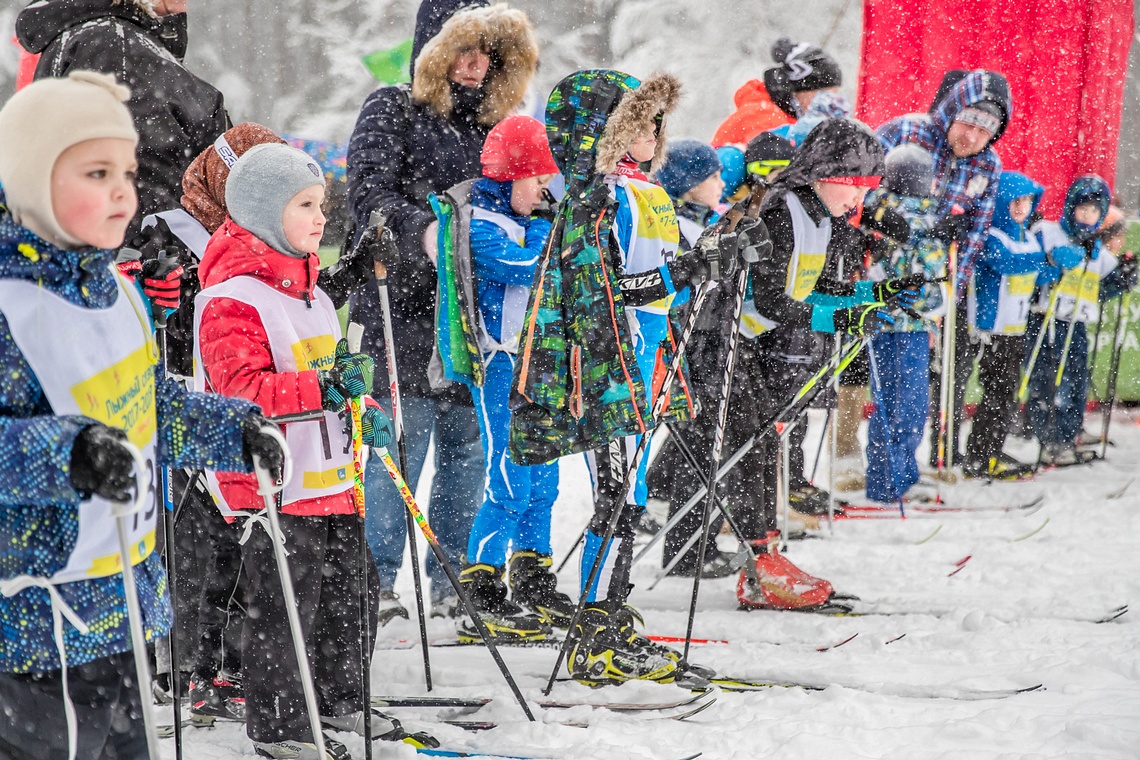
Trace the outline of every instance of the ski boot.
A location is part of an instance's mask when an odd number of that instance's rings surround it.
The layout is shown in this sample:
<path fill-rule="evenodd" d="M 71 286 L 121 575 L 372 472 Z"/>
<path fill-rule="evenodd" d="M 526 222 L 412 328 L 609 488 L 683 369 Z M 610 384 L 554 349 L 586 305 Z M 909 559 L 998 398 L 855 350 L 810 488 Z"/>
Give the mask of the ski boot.
<path fill-rule="evenodd" d="M 317 747 L 314 743 L 303 741 L 285 740 L 274 742 L 254 742 L 255 751 L 258 756 L 270 758 L 277 760 L 351 760 L 352 756 L 345 745 L 323 734 L 325 749 L 324 758 L 319 755 Z"/>
<path fill-rule="evenodd" d="M 576 606 L 569 596 L 556 589 L 557 579 L 551 568 L 553 564 L 551 555 L 529 551 L 512 553 L 508 565 L 508 577 L 513 602 L 538 614 L 553 627 L 565 629 L 569 624 Z"/>
<path fill-rule="evenodd" d="M 787 610 L 803 610 L 822 606 L 833 596 L 833 588 L 829 582 L 810 575 L 797 567 L 778 551 L 779 533 L 771 531 L 766 540 L 754 542 L 753 546 L 757 549 L 757 558 L 754 566 L 743 568 L 739 577 L 737 587 L 737 597 L 741 609 L 761 608 Z"/>
<path fill-rule="evenodd" d="M 830 495 L 826 490 L 818 488 L 805 480 L 793 484 L 788 494 L 790 508 L 801 514 L 815 516 L 827 514 L 830 500 Z"/>
<path fill-rule="evenodd" d="M 979 478 L 989 480 L 1003 480 L 1008 481 L 1025 479 L 1031 477 L 1034 473 L 1034 465 L 1020 462 L 1003 453 L 997 457 L 990 457 L 988 461 L 978 460 L 970 460 L 962 465 L 963 475 L 968 478 Z"/>
<path fill-rule="evenodd" d="M 382 590 L 379 593 L 378 626 L 382 627 L 386 625 L 397 617 L 401 617 L 406 620 L 409 619 L 409 614 L 407 609 L 400 603 L 398 594 L 390 590 Z"/>
<path fill-rule="evenodd" d="M 412 745 L 418 749 L 433 749 L 439 747 L 439 741 L 426 732 L 410 733 L 403 728 L 400 721 L 377 710 L 371 708 L 371 734 L 374 741 L 400 742 Z M 322 727 L 326 729 L 355 733 L 364 736 L 364 726 L 361 712 L 357 711 L 344 716 L 333 717 L 321 716 Z"/>
<path fill-rule="evenodd" d="M 460 581 L 488 630 L 496 640 L 508 642 L 541 640 L 547 638 L 551 631 L 551 626 L 538 615 L 527 611 L 507 598 L 508 590 L 502 579 L 503 568 L 484 564 L 467 565 L 460 574 Z M 457 632 L 460 643 L 477 643 L 481 641 L 478 630 L 473 621 L 464 618 Z"/>
<path fill-rule="evenodd" d="M 567 632 L 571 642 L 567 664 L 569 675 L 579 682 L 593 687 L 635 680 L 646 680 L 672 684 L 677 676 L 679 654 L 638 634 L 632 622 L 638 616 L 635 610 L 619 602 L 608 600 L 587 605 L 574 628 Z"/>
<path fill-rule="evenodd" d="M 245 721 L 245 701 L 240 684 L 220 676 L 211 678 L 196 674 L 190 678 L 189 690 L 190 719 L 196 726 L 211 727 L 218 718 L 241 722 Z"/>

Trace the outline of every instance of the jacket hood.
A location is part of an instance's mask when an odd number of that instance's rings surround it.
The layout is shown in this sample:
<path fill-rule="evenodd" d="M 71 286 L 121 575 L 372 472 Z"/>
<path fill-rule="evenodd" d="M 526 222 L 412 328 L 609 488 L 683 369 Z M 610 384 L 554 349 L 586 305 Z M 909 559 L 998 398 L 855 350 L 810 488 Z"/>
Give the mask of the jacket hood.
<path fill-rule="evenodd" d="M 1043 195 L 1044 186 L 1023 174 L 1015 171 L 1003 171 L 1000 176 L 991 225 L 1018 240 L 1023 229 L 1027 229 L 1027 223 L 1017 223 L 1010 217 L 1009 208 L 1011 202 L 1025 196 L 1033 196 L 1033 202 L 1029 217 L 1031 218 Z"/>
<path fill-rule="evenodd" d="M 492 62 L 478 95 L 477 122 L 487 126 L 496 124 L 512 112 L 524 98 L 538 64 L 538 48 L 534 31 L 525 13 L 501 3 L 492 5 L 453 2 L 425 3 L 418 14 L 413 63 L 412 99 L 426 106 L 439 117 L 448 119 L 455 108 L 452 84 L 447 76 L 456 56 L 465 49 L 479 48 L 488 52 Z"/>
<path fill-rule="evenodd" d="M 301 259 L 278 252 L 227 217 L 224 223 L 211 237 L 198 269 L 198 276 L 203 288 L 214 285 L 237 276 L 251 276 L 283 293 L 299 298 L 311 297 L 319 275 L 319 257 L 314 253 Z"/>
<path fill-rule="evenodd" d="M 764 82 L 758 79 L 752 79 L 747 81 L 734 92 L 734 105 L 738 109 L 748 105 L 766 105 L 774 109 L 778 108 L 773 101 Z"/>
<path fill-rule="evenodd" d="M 1012 115 L 1012 99 L 1008 80 L 1000 73 L 979 69 L 967 73 L 958 80 L 932 109 L 931 114 L 932 121 L 945 134 L 962 110 L 985 99 L 997 104 L 1003 111 L 1004 117 L 998 130 L 993 136 L 987 146 L 992 146 L 1003 134 Z"/>
<path fill-rule="evenodd" d="M 862 122 L 852 119 L 830 119 L 821 122 L 810 132 L 796 151 L 787 168 L 775 179 L 762 204 L 762 211 L 774 205 L 792 188 L 808 185 L 823 178 L 849 176 L 871 176 L 882 177 L 885 172 L 885 158 L 883 148 L 871 130 Z"/>
<path fill-rule="evenodd" d="M 653 74 L 644 82 L 623 72 L 601 69 L 579 71 L 566 77 L 553 88 L 547 103 L 545 120 L 547 136 L 555 162 L 568 182 L 583 182 L 598 174 L 610 174 L 643 127 L 672 111 L 679 96 L 680 82 L 669 74 Z M 666 142 L 662 120 L 658 129 L 658 140 L 653 161 L 655 168 L 664 157 Z"/>
<path fill-rule="evenodd" d="M 471 188 L 471 202 L 487 210 L 502 214 L 516 220 L 525 220 L 525 218 L 516 213 L 510 206 L 512 195 L 513 181 L 499 181 L 484 177 L 476 181 Z"/>
<path fill-rule="evenodd" d="M 40 0 L 31 4 L 18 15 L 15 27 L 16 35 L 22 47 L 32 54 L 40 54 L 60 35 L 69 29 L 105 17 L 113 17 L 133 23 L 154 36 L 173 55 L 181 60 L 186 53 L 186 14 L 181 14 L 160 18 L 155 17 L 143 3 L 133 0 Z"/>
<path fill-rule="evenodd" d="M 1102 227 L 1111 202 L 1111 189 L 1104 179 L 1094 174 L 1087 174 L 1074 179 L 1067 192 L 1060 221 L 1061 227 L 1069 236 L 1083 241 Z M 1076 207 L 1089 202 L 1098 204 L 1100 211 L 1100 217 L 1095 225 L 1083 225 L 1076 221 L 1074 214 Z"/>

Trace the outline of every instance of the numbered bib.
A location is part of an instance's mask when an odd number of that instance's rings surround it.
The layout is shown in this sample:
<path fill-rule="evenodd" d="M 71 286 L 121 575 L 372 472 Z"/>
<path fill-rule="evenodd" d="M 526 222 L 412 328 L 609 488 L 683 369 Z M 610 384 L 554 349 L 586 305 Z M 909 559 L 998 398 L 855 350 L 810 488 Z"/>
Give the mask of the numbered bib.
<path fill-rule="evenodd" d="M 91 309 L 76 305 L 30 282 L 0 279 L 0 307 L 16 344 L 35 373 L 54 414 L 84 416 L 125 431 L 129 440 L 142 451 L 148 469 L 143 480 L 150 495 L 142 512 L 132 516 L 127 524 L 132 564 L 138 564 L 154 550 L 156 514 L 155 485 L 155 442 L 156 438 L 155 377 L 157 350 L 141 297 L 112 269 L 119 291 L 115 303 L 107 309 Z M 78 506 L 79 533 L 66 565 L 50 579 L 55 584 L 114 575 L 122 571 L 113 503 L 94 495 Z"/>

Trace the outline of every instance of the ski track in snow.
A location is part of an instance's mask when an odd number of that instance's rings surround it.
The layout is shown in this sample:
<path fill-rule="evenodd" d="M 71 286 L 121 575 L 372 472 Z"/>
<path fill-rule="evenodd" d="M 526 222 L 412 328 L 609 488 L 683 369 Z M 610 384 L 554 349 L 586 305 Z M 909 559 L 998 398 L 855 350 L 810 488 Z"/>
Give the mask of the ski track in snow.
<path fill-rule="evenodd" d="M 836 522 L 834 533 L 790 544 L 788 554 L 797 564 L 881 609 L 914 614 L 838 618 L 792 613 L 736 611 L 735 578 L 704 581 L 693 636 L 730 642 L 693 647 L 692 660 L 731 676 L 840 684 L 821 691 L 776 688 L 747 693 L 722 693 L 714 706 L 685 722 L 663 720 L 651 713 L 619 713 L 588 707 L 545 711 L 535 707 L 557 652 L 552 649 L 501 650 L 540 721 L 529 725 L 488 654 L 480 648 L 434 648 L 430 655 L 437 695 L 493 697 L 494 702 L 477 711 L 393 709 L 408 729 L 428 729 L 448 748 L 559 759 L 672 759 L 700 751 L 704 758 L 807 758 L 1137 758 L 1140 748 L 1140 609 L 1106 625 L 1089 622 L 1121 604 L 1140 603 L 1140 486 L 1106 499 L 1135 473 L 1140 436 L 1134 413 L 1117 412 L 1108 461 L 1043 473 L 1031 482 L 984 485 L 969 480 L 943 490 L 955 504 L 1014 503 L 1045 495 L 1045 507 L 1036 513 L 951 514 L 909 520 Z M 659 548 L 634 569 L 633 603 L 645 613 L 648 633 L 683 636 L 692 581 L 670 578 L 647 593 L 661 557 Z M 564 460 L 553 525 L 556 560 L 560 559 L 590 516 L 590 487 L 580 457 Z M 416 649 L 378 649 L 372 664 L 373 694 L 424 694 L 421 653 Z M 255 757 L 242 726 L 219 723 L 217 728 L 184 730 L 185 756 L 210 760 Z M 675 686 L 635 683 L 595 691 L 573 683 L 557 683 L 552 696 L 597 701 L 668 701 L 684 696 Z M 903 697 L 914 690 L 1023 688 L 1041 683 L 1046 690 L 998 700 L 965 701 Z M 431 720 L 455 718 L 497 722 L 495 730 L 472 734 Z M 414 617 L 381 630 L 381 639 L 417 638 Z M 412 747 L 377 742 L 375 758 L 417 758 Z M 806 446 L 809 472 L 824 414 L 813 410 Z M 1007 450 L 1032 460 L 1037 446 L 1012 438 Z M 406 603 L 414 598 L 407 566 L 396 586 Z M 576 561 L 560 577 L 563 590 L 577 585 Z M 362 759 L 363 739 L 334 734 Z M 454 624 L 433 619 L 429 635 L 447 636 Z M 1044 531 L 1011 544 L 1049 518 Z M 944 527 L 930 541 L 916 546 L 938 523 Z M 173 757 L 173 741 L 162 740 L 163 757 Z M 558 721 L 588 722 L 586 729 L 558 725 Z M 155 708 L 160 722 L 170 722 L 169 709 Z M 818 652 L 855 634 L 860 635 L 839 648 Z M 948 575 L 967 554 L 972 557 L 959 573 Z M 1100 418 L 1090 413 L 1087 425 L 1099 432 Z M 826 460 L 817 482 L 826 486 Z"/>

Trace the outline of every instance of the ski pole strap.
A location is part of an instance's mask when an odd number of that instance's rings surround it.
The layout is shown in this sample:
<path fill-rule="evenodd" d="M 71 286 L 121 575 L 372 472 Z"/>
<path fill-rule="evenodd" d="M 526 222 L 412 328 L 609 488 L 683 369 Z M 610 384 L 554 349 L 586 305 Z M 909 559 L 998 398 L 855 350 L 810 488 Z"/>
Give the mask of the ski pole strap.
<path fill-rule="evenodd" d="M 429 543 L 439 543 L 430 525 L 416 504 L 414 496 L 386 448 L 373 449 L 379 455 L 410 513 Z"/>

